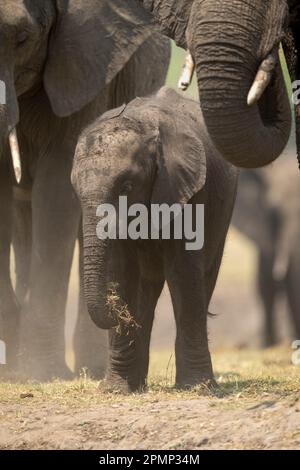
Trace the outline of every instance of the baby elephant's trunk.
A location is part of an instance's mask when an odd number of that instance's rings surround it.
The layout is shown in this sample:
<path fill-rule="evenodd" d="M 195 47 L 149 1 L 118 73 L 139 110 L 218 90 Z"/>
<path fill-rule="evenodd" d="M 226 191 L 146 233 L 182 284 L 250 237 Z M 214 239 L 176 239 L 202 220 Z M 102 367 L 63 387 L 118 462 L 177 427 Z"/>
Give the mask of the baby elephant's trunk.
<path fill-rule="evenodd" d="M 107 268 L 109 255 L 108 250 L 109 250 L 107 241 L 103 240 L 98 240 L 96 232 L 97 221 L 96 217 L 93 213 L 88 215 L 84 215 L 83 223 L 84 229 L 84 287 L 88 310 L 92 320 L 100 329 L 110 329 L 117 325 L 116 319 L 112 311 L 109 307 L 110 300 L 109 297 L 109 288 L 107 278 Z M 90 209 L 93 212 L 97 212 Z"/>

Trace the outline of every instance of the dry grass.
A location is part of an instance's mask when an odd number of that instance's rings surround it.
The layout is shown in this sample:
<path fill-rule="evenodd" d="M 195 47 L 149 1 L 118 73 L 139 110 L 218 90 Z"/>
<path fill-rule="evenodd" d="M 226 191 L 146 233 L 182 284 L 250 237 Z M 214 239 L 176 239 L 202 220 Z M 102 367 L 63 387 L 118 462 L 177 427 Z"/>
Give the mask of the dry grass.
<path fill-rule="evenodd" d="M 267 396 L 275 399 L 288 398 L 294 402 L 298 397 L 300 392 L 300 368 L 291 364 L 291 351 L 287 345 L 262 352 L 247 350 L 218 350 L 213 355 L 214 366 L 219 388 L 210 394 L 210 399 L 215 402 L 229 403 L 234 401 L 235 405 L 244 400 L 253 400 Z M 124 397 L 113 393 L 101 394 L 98 390 L 98 383 L 92 380 L 83 372 L 81 377 L 77 380 L 72 382 L 64 382 L 56 381 L 47 384 L 35 383 L 20 384 L 4 383 L 0 384 L 0 403 L 23 403 L 25 399 L 20 397 L 29 394 L 30 399 L 35 402 L 54 402 L 72 407 L 106 402 L 110 403 L 124 401 Z M 153 400 L 194 399 L 203 394 L 207 395 L 207 391 L 196 387 L 189 391 L 179 391 L 174 388 L 175 371 L 174 356 L 169 352 L 157 352 L 152 354 L 149 378 L 149 387 L 147 392 L 141 394 L 126 396 L 126 401 L 148 402 Z"/>
<path fill-rule="evenodd" d="M 118 324 L 115 328 L 116 332 L 120 335 L 124 330 L 128 333 L 130 330 L 135 330 L 141 327 L 135 320 L 130 312 L 127 304 L 123 302 L 118 292 L 118 283 L 111 283 L 108 290 L 108 294 L 106 298 L 106 305 L 109 312 L 109 317 L 117 319 Z"/>

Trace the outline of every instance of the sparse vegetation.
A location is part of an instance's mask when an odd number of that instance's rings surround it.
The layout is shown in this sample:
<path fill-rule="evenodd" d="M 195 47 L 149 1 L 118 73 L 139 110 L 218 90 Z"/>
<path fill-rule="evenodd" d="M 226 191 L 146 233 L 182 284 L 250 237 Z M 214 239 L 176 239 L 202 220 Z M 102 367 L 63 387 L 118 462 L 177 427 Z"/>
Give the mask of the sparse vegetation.
<path fill-rule="evenodd" d="M 215 373 L 219 387 L 215 391 L 211 391 L 209 395 L 210 400 L 218 403 L 220 399 L 234 402 L 259 399 L 262 394 L 271 396 L 275 399 L 281 399 L 288 398 L 292 400 L 300 399 L 300 368 L 291 364 L 291 351 L 286 345 L 264 351 L 246 350 L 218 350 L 213 354 Z M 54 381 L 50 383 L 0 383 L 0 405 L 18 403 L 24 405 L 24 398 L 33 398 L 35 402 L 46 399 L 62 405 L 87 405 L 106 402 L 111 403 L 125 400 L 129 402 L 137 400 L 141 403 L 150 402 L 154 399 L 175 399 L 180 398 L 195 399 L 202 395 L 201 388 L 196 387 L 191 390 L 185 391 L 176 390 L 174 386 L 175 374 L 174 354 L 157 351 L 152 354 L 150 369 L 148 389 L 146 393 L 129 395 L 125 397 L 114 393 L 101 395 L 98 391 L 98 382 L 90 379 L 84 370 L 79 379 L 71 382 Z M 203 392 L 207 397 L 207 390 Z"/>
<path fill-rule="evenodd" d="M 189 391 L 176 390 L 173 385 L 175 372 L 174 359 L 170 352 L 154 352 L 152 356 L 148 392 L 126 396 L 112 393 L 104 393 L 99 390 L 97 382 L 90 379 L 84 372 L 78 380 L 69 383 L 56 381 L 48 384 L 33 383 L 23 384 L 1 383 L 0 388 L 0 448 L 67 448 L 149 448 L 181 449 L 202 448 L 300 448 L 300 368 L 291 365 L 291 348 L 283 346 L 262 352 L 247 350 L 218 350 L 213 355 L 219 388 L 213 392 L 199 386 Z M 45 423 L 51 431 L 46 432 Z"/>

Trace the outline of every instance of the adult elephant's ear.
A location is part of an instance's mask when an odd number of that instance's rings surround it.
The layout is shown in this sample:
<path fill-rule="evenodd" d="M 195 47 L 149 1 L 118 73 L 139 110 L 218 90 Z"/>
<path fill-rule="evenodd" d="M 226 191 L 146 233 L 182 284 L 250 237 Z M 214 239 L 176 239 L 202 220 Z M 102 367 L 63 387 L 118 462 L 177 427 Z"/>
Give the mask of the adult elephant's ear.
<path fill-rule="evenodd" d="M 186 36 L 186 32 L 190 16 L 192 5 L 195 0 L 138 0 L 147 10 L 151 12 L 158 23 L 160 24 L 161 32 L 175 41 L 177 45 L 187 50 Z"/>
<path fill-rule="evenodd" d="M 171 89 L 163 89 L 158 99 L 159 121 L 158 125 L 159 129 L 158 140 L 157 163 L 157 170 L 156 179 L 154 183 L 151 203 L 158 204 L 166 203 L 170 205 L 175 203 L 186 204 L 196 193 L 202 189 L 206 181 L 206 158 L 201 131 L 203 124 L 199 103 L 184 99 Z"/>
<path fill-rule="evenodd" d="M 153 32 L 152 17 L 136 1 L 112 0 L 56 0 L 57 8 L 57 20 L 50 40 L 48 60 L 45 67 L 44 84 L 55 114 L 61 117 L 67 116 L 78 111 L 94 99 L 101 90 L 116 76 L 137 49 Z"/>

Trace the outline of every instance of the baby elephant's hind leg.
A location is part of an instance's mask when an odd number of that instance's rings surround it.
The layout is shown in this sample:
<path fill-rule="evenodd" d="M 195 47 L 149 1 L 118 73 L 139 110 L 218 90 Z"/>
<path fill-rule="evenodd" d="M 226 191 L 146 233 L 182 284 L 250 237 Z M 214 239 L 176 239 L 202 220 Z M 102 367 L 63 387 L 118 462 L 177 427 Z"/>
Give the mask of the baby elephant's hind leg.
<path fill-rule="evenodd" d="M 206 383 L 210 384 L 214 383 L 212 366 L 210 354 L 208 346 L 207 325 L 207 299 L 204 272 L 204 266 L 201 257 L 204 255 L 200 252 L 196 253 L 174 248 L 168 251 L 166 259 L 166 275 L 172 299 L 177 329 L 176 343 L 175 347 L 176 361 L 176 386 L 180 388 L 188 388 L 202 383 Z"/>

